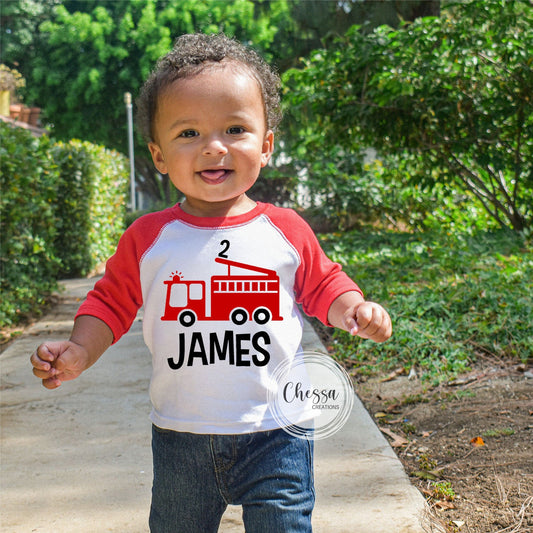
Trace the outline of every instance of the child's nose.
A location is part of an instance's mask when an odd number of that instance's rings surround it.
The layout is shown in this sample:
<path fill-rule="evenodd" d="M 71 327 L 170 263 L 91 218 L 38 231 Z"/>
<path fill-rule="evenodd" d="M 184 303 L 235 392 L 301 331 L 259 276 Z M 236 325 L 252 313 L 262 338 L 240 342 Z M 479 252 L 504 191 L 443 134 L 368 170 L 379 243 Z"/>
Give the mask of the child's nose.
<path fill-rule="evenodd" d="M 227 153 L 227 148 L 224 142 L 218 137 L 213 136 L 208 139 L 203 149 L 203 155 L 223 155 Z"/>

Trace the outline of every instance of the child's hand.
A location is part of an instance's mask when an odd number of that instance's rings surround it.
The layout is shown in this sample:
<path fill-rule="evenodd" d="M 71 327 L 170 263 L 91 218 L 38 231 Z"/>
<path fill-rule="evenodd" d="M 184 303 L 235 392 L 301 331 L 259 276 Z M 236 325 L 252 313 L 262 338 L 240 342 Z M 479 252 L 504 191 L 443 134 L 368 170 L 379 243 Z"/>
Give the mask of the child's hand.
<path fill-rule="evenodd" d="M 392 326 L 390 317 L 386 310 L 380 305 L 373 302 L 365 301 L 360 293 L 354 291 L 350 291 L 340 295 L 332 304 L 328 312 L 328 320 L 333 326 L 341 328 L 349 332 L 354 335 L 377 342 L 384 342 L 392 335 Z"/>
<path fill-rule="evenodd" d="M 377 342 L 384 342 L 392 335 L 392 326 L 390 317 L 386 310 L 380 305 L 376 303 L 366 301 L 352 306 L 346 310 L 344 315 L 345 329 L 354 335 Z"/>
<path fill-rule="evenodd" d="M 75 379 L 87 368 L 88 360 L 88 355 L 86 351 L 82 346 L 70 341 L 63 341 L 59 342 L 50 342 L 40 345 L 30 358 L 34 375 L 42 380 L 43 386 L 49 389 L 54 389 L 60 386 L 62 382 Z"/>
<path fill-rule="evenodd" d="M 113 342 L 113 332 L 106 323 L 95 317 L 87 315 L 76 317 L 70 341 L 50 342 L 40 345 L 30 358 L 34 375 L 42 380 L 44 387 L 54 389 L 60 386 L 63 381 L 73 380 L 98 360 L 98 359 Z"/>

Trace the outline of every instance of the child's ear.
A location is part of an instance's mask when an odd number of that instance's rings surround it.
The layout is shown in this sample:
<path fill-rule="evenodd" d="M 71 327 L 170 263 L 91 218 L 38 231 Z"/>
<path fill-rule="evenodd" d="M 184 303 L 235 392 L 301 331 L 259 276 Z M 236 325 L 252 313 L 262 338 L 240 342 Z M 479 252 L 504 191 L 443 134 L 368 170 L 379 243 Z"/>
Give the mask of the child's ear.
<path fill-rule="evenodd" d="M 150 142 L 148 145 L 154 164 L 158 171 L 163 175 L 168 173 L 168 171 L 161 148 L 156 143 Z"/>
<path fill-rule="evenodd" d="M 261 168 L 265 167 L 268 163 L 271 157 L 274 150 L 274 134 L 272 130 L 268 130 L 265 136 L 262 148 L 261 163 Z"/>

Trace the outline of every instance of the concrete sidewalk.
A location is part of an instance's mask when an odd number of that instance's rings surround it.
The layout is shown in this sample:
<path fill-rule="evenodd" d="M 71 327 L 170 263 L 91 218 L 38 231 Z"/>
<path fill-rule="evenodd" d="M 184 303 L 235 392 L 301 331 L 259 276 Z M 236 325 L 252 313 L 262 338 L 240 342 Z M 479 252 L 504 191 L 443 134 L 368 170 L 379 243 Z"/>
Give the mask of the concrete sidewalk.
<path fill-rule="evenodd" d="M 150 409 L 148 393 L 151 359 L 142 339 L 141 322 L 137 320 L 128 334 L 109 350 L 94 367 L 77 379 L 53 391 L 45 390 L 31 372 L 29 356 L 43 340 L 62 339 L 69 335 L 74 313 L 95 280 L 71 280 L 64 283 L 66 290 L 58 307 L 29 330 L 0 356 L 2 385 L 1 390 L 1 469 L 0 480 L 2 496 L 1 531 L 7 533 L 146 533 L 151 490 Z M 314 533 L 419 533 L 430 530 L 424 498 L 410 483 L 398 458 L 357 398 L 348 424 L 332 437 L 315 442 L 315 475 L 317 499 L 313 520 Z M 238 507 L 229 507 L 220 528 L 220 533 L 240 533 L 244 531 Z M 310 325 L 304 332 L 304 349 L 326 352 Z"/>

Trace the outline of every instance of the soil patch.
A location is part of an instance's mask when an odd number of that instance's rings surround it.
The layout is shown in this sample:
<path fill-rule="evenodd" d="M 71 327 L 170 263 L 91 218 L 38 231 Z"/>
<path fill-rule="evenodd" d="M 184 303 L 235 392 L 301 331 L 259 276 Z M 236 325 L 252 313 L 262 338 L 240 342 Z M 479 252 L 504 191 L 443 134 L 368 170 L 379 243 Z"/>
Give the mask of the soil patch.
<path fill-rule="evenodd" d="M 387 436 L 415 486 L 424 494 L 434 512 L 441 520 L 446 531 L 472 533 L 520 533 L 533 532 L 533 376 L 527 365 L 482 360 L 470 373 L 429 390 L 420 379 L 394 373 L 386 377 L 375 377 L 356 384 L 359 396 L 378 425 Z"/>
<path fill-rule="evenodd" d="M 353 379 L 357 394 L 378 426 L 387 437 L 414 485 L 422 492 L 429 504 L 438 529 L 450 533 L 533 533 L 533 361 L 520 363 L 480 354 L 471 371 L 433 388 L 414 373 L 408 377 L 401 368 L 387 375 L 361 376 L 355 368 L 345 365 Z M 327 348 L 332 348 L 331 331 L 313 319 L 313 325 Z"/>

